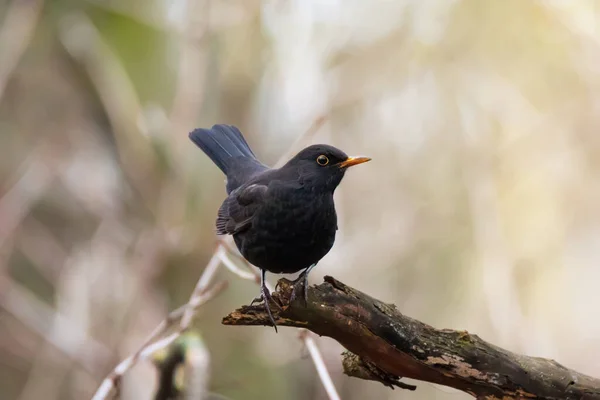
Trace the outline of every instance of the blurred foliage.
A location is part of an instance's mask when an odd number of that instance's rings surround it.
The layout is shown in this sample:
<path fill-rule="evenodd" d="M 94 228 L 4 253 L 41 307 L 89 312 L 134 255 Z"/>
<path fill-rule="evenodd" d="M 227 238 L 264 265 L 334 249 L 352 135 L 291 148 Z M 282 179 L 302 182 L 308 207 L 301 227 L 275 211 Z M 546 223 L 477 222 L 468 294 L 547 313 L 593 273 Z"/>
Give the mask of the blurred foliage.
<path fill-rule="evenodd" d="M 336 194 L 341 226 L 335 248 L 320 264 L 312 280 L 326 273 L 388 302 L 395 302 L 404 313 L 440 327 L 467 329 L 514 351 L 553 358 L 584 373 L 597 374 L 600 342 L 598 249 L 600 242 L 600 137 L 597 133 L 597 111 L 600 98 L 598 11 L 593 1 L 398 1 L 372 2 L 156 0 L 12 0 L 0 4 L 0 388 L 5 399 L 89 399 L 109 370 L 135 349 L 170 310 L 186 301 L 215 247 L 214 218 L 224 192 L 221 173 L 186 138 L 192 128 L 222 122 L 238 125 L 262 160 L 272 165 L 322 115 L 328 122 L 311 141 L 332 143 L 348 152 L 373 156 L 374 163 L 347 176 Z M 222 327 L 220 316 L 257 294 L 257 287 L 222 270 L 218 275 L 231 281 L 229 290 L 200 311 L 194 324 L 211 356 L 209 392 L 233 399 L 325 399 L 323 388 L 294 331 Z M 426 384 L 413 393 L 404 393 L 341 376 L 339 344 L 324 338 L 319 344 L 343 399 L 454 399 L 467 397 Z M 144 399 L 153 397 L 158 382 L 152 363 L 141 363 L 124 377 L 122 398 Z"/>

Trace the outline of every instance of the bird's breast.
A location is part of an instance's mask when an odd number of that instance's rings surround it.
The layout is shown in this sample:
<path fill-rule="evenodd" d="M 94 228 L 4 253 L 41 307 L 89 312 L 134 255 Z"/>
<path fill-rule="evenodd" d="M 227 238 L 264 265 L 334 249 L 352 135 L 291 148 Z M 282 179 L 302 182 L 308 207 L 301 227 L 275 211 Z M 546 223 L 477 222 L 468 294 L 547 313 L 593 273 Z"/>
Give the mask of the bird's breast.
<path fill-rule="evenodd" d="M 289 195 L 280 193 L 267 200 L 253 219 L 252 227 L 245 236 L 242 250 L 242 254 L 251 262 L 261 268 L 278 273 L 292 273 L 308 267 L 317 262 L 330 250 L 333 245 L 337 228 L 337 218 L 332 194 L 315 196 L 314 194 L 300 191 L 295 191 Z"/>

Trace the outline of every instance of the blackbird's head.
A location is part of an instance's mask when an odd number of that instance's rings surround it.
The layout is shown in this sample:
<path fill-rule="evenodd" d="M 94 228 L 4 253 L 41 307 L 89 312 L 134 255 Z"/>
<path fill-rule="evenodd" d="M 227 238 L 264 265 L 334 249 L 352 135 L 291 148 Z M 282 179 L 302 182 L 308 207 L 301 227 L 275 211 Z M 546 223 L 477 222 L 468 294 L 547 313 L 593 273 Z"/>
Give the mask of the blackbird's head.
<path fill-rule="evenodd" d="M 341 181 L 346 171 L 349 167 L 363 163 L 372 160 L 367 157 L 351 157 L 339 149 L 332 146 L 322 144 L 318 144 L 307 147 L 301 151 L 288 162 L 283 168 L 295 168 L 298 172 L 301 181 L 305 186 L 309 185 L 317 190 L 334 191 Z"/>

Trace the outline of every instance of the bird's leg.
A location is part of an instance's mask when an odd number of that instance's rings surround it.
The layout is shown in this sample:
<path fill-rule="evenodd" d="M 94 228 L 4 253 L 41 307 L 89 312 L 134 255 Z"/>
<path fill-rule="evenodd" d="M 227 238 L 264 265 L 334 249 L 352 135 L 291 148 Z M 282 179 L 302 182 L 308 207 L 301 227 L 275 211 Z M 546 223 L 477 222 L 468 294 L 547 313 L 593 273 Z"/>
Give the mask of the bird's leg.
<path fill-rule="evenodd" d="M 295 284 L 301 280 L 303 281 L 303 300 L 305 307 L 307 306 L 308 294 L 308 286 L 309 288 L 308 280 L 308 276 L 309 272 L 318 264 L 314 263 L 316 264 L 313 264 L 307 268 L 300 274 L 296 280 L 292 281 L 294 285 L 294 289 L 295 288 Z M 292 302 L 295 298 L 295 289 L 292 293 L 291 300 Z"/>
<path fill-rule="evenodd" d="M 310 266 L 304 271 L 303 275 L 304 277 L 303 282 L 304 288 L 303 292 L 304 296 L 304 300 L 305 306 L 307 306 L 308 294 L 308 289 L 309 285 L 308 280 L 308 275 L 311 270 L 316 266 L 316 263 Z"/>
<path fill-rule="evenodd" d="M 276 332 L 278 331 L 275 321 L 270 309 L 270 301 L 273 299 L 266 285 L 265 274 L 266 276 L 266 270 L 261 270 L 261 296 L 253 299 L 250 305 L 252 305 L 256 302 L 264 301 L 265 308 Z"/>

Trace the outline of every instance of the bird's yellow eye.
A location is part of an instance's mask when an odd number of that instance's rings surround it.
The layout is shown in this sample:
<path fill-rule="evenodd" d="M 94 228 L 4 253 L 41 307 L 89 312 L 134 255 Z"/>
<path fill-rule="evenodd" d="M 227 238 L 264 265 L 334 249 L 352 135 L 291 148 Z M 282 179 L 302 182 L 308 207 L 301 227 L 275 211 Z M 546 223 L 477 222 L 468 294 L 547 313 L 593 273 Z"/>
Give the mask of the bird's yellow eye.
<path fill-rule="evenodd" d="M 316 160 L 318 164 L 322 166 L 326 166 L 329 162 L 329 160 L 327 156 L 323 155 L 319 155 Z"/>

